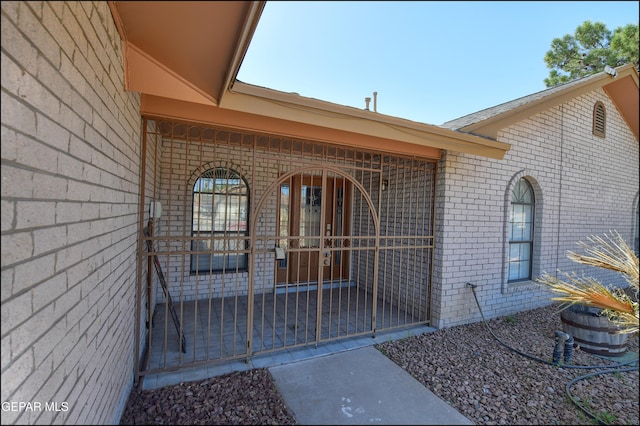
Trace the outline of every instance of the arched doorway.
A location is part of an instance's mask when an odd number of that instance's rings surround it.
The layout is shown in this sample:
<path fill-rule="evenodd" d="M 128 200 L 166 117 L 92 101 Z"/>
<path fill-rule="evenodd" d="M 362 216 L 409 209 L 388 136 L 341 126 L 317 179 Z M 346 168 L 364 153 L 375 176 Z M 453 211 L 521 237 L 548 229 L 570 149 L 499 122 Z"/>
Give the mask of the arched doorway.
<path fill-rule="evenodd" d="M 298 168 L 282 175 L 268 187 L 254 209 L 252 227 L 255 231 L 251 244 L 250 259 L 249 305 L 255 307 L 250 313 L 248 335 L 252 337 L 248 345 L 253 353 L 374 332 L 376 328 L 377 273 L 362 274 L 358 272 L 378 263 L 379 219 L 375 211 L 374 203 L 366 189 L 352 176 L 333 166 Z"/>

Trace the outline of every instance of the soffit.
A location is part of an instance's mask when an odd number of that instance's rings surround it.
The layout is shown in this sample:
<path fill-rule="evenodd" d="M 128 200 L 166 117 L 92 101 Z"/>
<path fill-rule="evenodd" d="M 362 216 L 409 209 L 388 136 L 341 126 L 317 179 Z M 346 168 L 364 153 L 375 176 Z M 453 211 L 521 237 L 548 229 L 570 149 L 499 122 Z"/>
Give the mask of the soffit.
<path fill-rule="evenodd" d="M 235 1 L 111 1 L 110 6 L 123 42 L 125 57 L 125 77 L 128 90 L 213 105 L 217 105 L 228 86 L 234 79 L 265 2 Z"/>
<path fill-rule="evenodd" d="M 639 139 L 640 117 L 640 101 L 638 85 L 638 73 L 632 73 L 622 78 L 617 78 L 603 87 L 605 91 L 610 97 L 631 130 L 637 140 Z"/>
<path fill-rule="evenodd" d="M 370 139 L 375 147 L 385 145 L 392 152 L 394 143 L 403 146 L 404 153 L 439 158 L 440 153 L 433 150 L 445 149 L 499 159 L 510 149 L 511 145 L 443 128 L 284 93 L 236 82 L 236 75 L 263 10 L 265 2 L 111 1 L 109 5 L 122 39 L 125 63 L 125 83 L 128 90 L 140 92 L 147 105 L 154 106 L 145 112 L 151 116 L 193 120 L 220 125 L 232 125 L 258 131 L 272 132 L 278 129 L 285 134 L 287 129 L 297 129 L 293 136 L 323 141 L 330 135 L 337 135 L 346 145 L 350 142 L 344 135 L 358 135 L 357 140 Z M 185 116 L 184 111 L 193 111 L 194 117 Z M 181 105 L 181 111 L 176 111 L 175 105 Z M 161 102 L 162 98 L 176 102 Z M 252 120 L 244 124 L 241 119 Z"/>
<path fill-rule="evenodd" d="M 275 119 L 268 116 L 165 98 L 146 95 L 142 95 L 141 100 L 141 112 L 143 116 L 151 119 L 168 120 L 215 126 L 232 130 L 244 130 L 259 133 L 305 140 L 335 144 L 347 147 L 354 147 L 430 159 L 439 159 L 442 151 L 425 143 L 412 143 L 375 136 L 364 135 L 360 133 L 341 130 L 330 127 L 321 127 L 286 119 Z"/>

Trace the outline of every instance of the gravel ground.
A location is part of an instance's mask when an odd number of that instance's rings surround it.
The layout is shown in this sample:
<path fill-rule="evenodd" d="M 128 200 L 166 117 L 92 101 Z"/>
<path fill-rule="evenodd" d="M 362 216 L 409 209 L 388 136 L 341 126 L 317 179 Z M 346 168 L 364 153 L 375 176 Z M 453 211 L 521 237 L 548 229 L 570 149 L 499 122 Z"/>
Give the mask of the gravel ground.
<path fill-rule="evenodd" d="M 382 344 L 379 349 L 429 389 L 477 424 L 510 424 L 552 425 L 596 424 L 567 398 L 565 387 L 573 379 L 596 370 L 560 368 L 533 361 L 506 348 L 492 338 L 483 322 L 469 325 L 444 329 L 426 335 L 410 337 L 401 341 Z M 639 424 L 638 381 L 639 377 L 637 368 L 632 372 L 606 374 L 579 381 L 570 387 L 570 393 L 595 414 L 601 414 L 605 424 Z M 529 355 L 546 360 L 551 360 L 555 343 L 554 332 L 562 329 L 557 305 L 491 320 L 487 323 L 495 335 L 507 345 Z M 579 365 L 601 365 L 612 363 L 576 349 L 570 364 Z M 629 340 L 629 349 L 638 352 L 638 334 Z"/>
<path fill-rule="evenodd" d="M 562 368 L 537 362 L 507 349 L 492 338 L 484 323 L 476 323 L 380 344 L 377 348 L 437 395 L 477 424 L 519 424 L 544 425 L 567 424 L 597 424 L 568 399 L 565 388 L 569 381 L 596 370 Z M 120 424 L 296 424 L 294 417 L 283 401 L 268 370 L 256 369 L 193 382 L 146 391 L 133 390 Z M 639 424 L 638 368 L 631 372 L 598 375 L 575 383 L 570 389 L 572 395 L 607 424 Z M 534 357 L 550 360 L 555 342 L 554 331 L 562 328 L 556 305 L 546 307 L 488 321 L 489 327 L 504 343 Z M 578 349 L 574 353 L 571 363 L 575 365 L 600 365 L 611 363 Z M 629 340 L 629 349 L 638 352 L 638 334 Z"/>
<path fill-rule="evenodd" d="M 248 371 L 236 372 L 204 380 L 174 385 L 152 390 L 133 390 L 129 398 L 125 411 L 120 424 L 149 425 L 153 424 L 188 425 L 277 425 L 296 424 L 294 417 L 285 404 L 277 389 L 274 381 L 267 369 L 256 369 Z"/>

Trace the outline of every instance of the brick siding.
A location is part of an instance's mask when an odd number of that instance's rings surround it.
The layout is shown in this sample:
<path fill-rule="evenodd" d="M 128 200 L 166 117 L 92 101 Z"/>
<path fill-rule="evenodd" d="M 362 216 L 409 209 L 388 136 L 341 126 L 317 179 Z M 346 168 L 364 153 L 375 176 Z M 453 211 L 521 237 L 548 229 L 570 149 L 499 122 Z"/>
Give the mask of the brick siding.
<path fill-rule="evenodd" d="M 133 382 L 136 358 L 135 325 L 139 220 L 141 127 L 139 95 L 124 91 L 123 58 L 119 39 L 107 2 L 2 2 L 2 23 L 2 175 L 1 334 L 2 402 L 41 403 L 43 409 L 2 410 L 2 424 L 75 424 L 118 423 Z M 638 143 L 605 92 L 599 88 L 503 129 L 498 139 L 513 146 L 502 161 L 446 151 L 437 165 L 432 305 L 432 325 L 442 328 L 481 320 L 472 293 L 465 283 L 474 282 L 485 315 L 490 318 L 550 304 L 549 296 L 532 282 L 507 283 L 508 213 L 511 187 L 521 178 L 528 179 L 535 191 L 534 276 L 558 270 L 585 272 L 607 282 L 620 283 L 615 274 L 580 267 L 566 258 L 566 252 L 591 235 L 617 230 L 632 244 L 638 207 Z M 203 156 L 177 144 L 173 152 L 165 150 L 159 138 L 149 140 L 146 163 L 158 165 L 159 170 L 145 169 L 144 208 L 153 199 L 163 201 L 164 223 L 178 223 L 173 231 L 159 222 L 156 235 L 188 235 L 184 225 L 193 178 L 207 157 L 216 166 L 216 155 L 210 152 Z M 310 164 L 304 159 L 285 159 L 263 155 L 255 162 L 248 161 L 250 150 L 241 147 L 224 155 L 245 178 L 254 194 L 263 194 L 280 173 Z M 180 285 L 183 297 L 196 298 L 213 289 L 221 294 L 223 275 L 203 275 L 200 284 L 173 254 L 162 259 L 174 290 Z M 277 206 L 275 194 L 261 208 L 254 233 L 275 236 L 273 221 Z M 407 269 L 402 252 L 382 258 L 381 281 L 391 280 Z M 607 111 L 606 138 L 592 135 L 593 104 L 601 100 Z M 143 315 L 162 295 L 155 285 L 149 298 L 144 284 L 140 300 Z M 256 283 L 273 281 L 274 271 L 265 267 Z M 417 185 L 431 185 L 429 175 L 409 179 Z M 422 203 L 422 195 L 409 193 L 407 203 Z M 413 221 L 400 209 L 387 216 Z M 232 285 L 247 288 L 247 276 Z M 44 409 L 45 404 L 56 403 L 59 410 Z M 429 235 L 431 230 L 415 229 L 419 235 Z M 145 335 L 144 317 L 137 332 Z M 394 175 L 385 176 L 393 188 Z M 424 279 L 420 272 L 409 275 Z"/>
<path fill-rule="evenodd" d="M 582 266 L 567 259 L 566 251 L 579 249 L 577 241 L 585 241 L 590 236 L 617 230 L 629 244 L 633 244 L 638 196 L 638 143 L 613 104 L 602 89 L 597 89 L 513 125 L 500 132 L 498 139 L 513 145 L 502 160 L 491 160 L 469 155 L 447 152 L 440 161 L 437 192 L 436 243 L 433 308 L 434 326 L 443 327 L 478 321 L 480 316 L 471 291 L 465 284 L 471 282 L 478 285 L 477 292 L 484 314 L 490 318 L 539 307 L 550 303 L 549 294 L 543 291 L 533 282 L 507 283 L 508 212 L 511 186 L 520 178 L 526 178 L 533 186 L 536 200 L 535 219 L 533 279 L 545 272 L 553 274 L 557 271 L 585 273 L 607 283 L 624 284 L 620 277 L 613 273 Z M 592 135 L 592 120 L 593 106 L 598 100 L 604 103 L 607 113 L 606 138 Z"/>
<path fill-rule="evenodd" d="M 133 382 L 135 306 L 140 134 L 139 95 L 123 91 L 124 81 L 121 45 L 107 2 L 2 2 L 2 402 L 40 403 L 42 409 L 2 410 L 2 424 L 75 424 L 118 423 Z"/>

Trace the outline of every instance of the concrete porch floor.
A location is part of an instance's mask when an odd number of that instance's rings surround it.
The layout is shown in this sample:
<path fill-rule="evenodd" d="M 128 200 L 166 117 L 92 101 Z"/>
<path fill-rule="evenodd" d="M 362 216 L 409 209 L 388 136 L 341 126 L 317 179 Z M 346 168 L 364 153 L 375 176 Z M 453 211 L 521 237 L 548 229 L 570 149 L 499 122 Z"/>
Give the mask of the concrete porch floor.
<path fill-rule="evenodd" d="M 174 303 L 186 340 L 186 351 L 181 353 L 177 332 L 165 304 L 157 305 L 152 336 L 149 363 L 143 382 L 143 388 L 148 389 L 225 374 L 229 372 L 276 365 L 361 347 L 435 330 L 418 319 L 418 313 L 412 314 L 397 306 L 379 300 L 377 305 L 375 338 L 371 332 L 372 296 L 353 287 L 323 288 L 320 339 L 316 343 L 317 290 L 313 289 L 297 292 L 256 295 L 254 301 L 252 354 L 247 360 L 247 296 Z"/>

